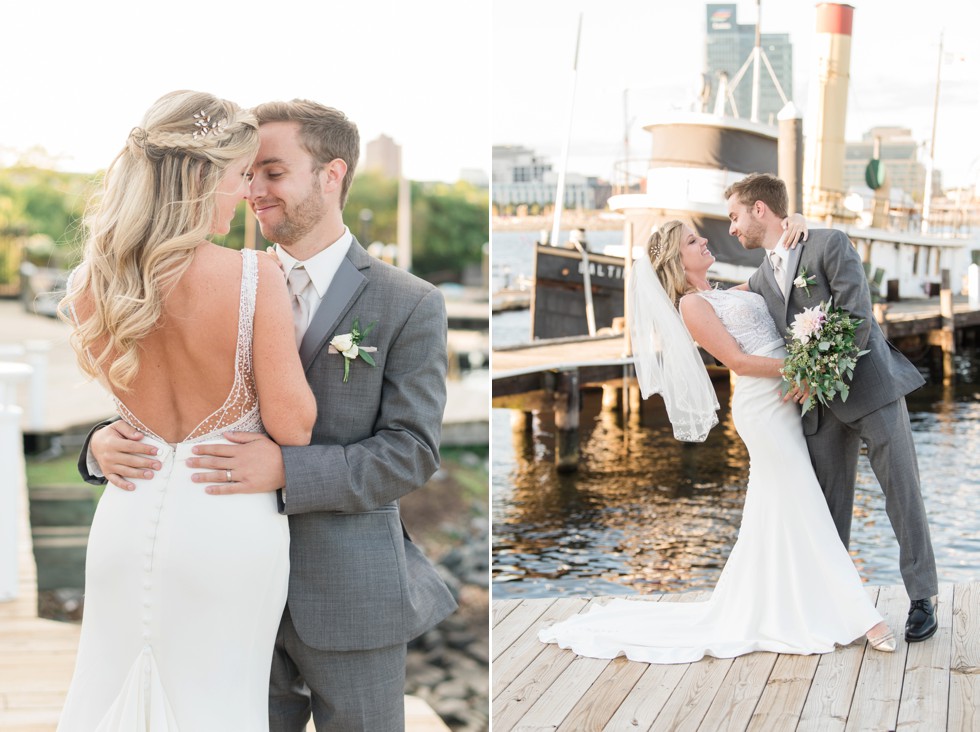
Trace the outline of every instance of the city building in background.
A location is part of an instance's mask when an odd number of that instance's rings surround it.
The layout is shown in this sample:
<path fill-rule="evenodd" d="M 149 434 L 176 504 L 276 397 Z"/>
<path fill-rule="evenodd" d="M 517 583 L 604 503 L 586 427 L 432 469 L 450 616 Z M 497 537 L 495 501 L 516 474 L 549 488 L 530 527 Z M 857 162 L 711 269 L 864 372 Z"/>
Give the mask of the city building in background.
<path fill-rule="evenodd" d="M 389 136 L 382 134 L 367 143 L 364 163 L 362 169 L 366 172 L 376 172 L 387 178 L 398 179 L 401 175 L 401 147 Z"/>
<path fill-rule="evenodd" d="M 925 186 L 926 166 L 919 159 L 920 144 L 913 138 L 910 128 L 879 126 L 871 129 L 863 134 L 861 141 L 845 143 L 844 187 L 851 191 L 866 188 L 865 172 L 869 162 L 874 156 L 875 139 L 879 139 L 879 158 L 884 166 L 892 196 L 899 192 L 910 201 L 921 202 Z M 941 196 L 941 171 L 933 170 L 932 195 Z"/>
<path fill-rule="evenodd" d="M 735 3 L 706 4 L 705 74 L 711 87 L 706 94 L 713 99 L 716 95 L 724 73 L 728 81 L 732 81 L 752 53 L 755 42 L 755 25 L 737 23 L 737 7 Z M 761 33 L 761 46 L 787 98 L 793 99 L 792 71 L 792 46 L 788 33 Z M 760 80 L 759 122 L 775 124 L 776 116 L 784 105 L 768 73 L 762 72 Z M 726 103 L 726 114 L 746 119 L 750 117 L 752 101 L 751 73 L 748 78 L 743 78 L 737 86 L 733 95 L 735 109 Z"/>
<path fill-rule="evenodd" d="M 551 161 L 541 156 L 533 150 L 522 146 L 493 146 L 492 177 L 492 202 L 499 211 L 518 206 L 535 206 L 543 209 L 554 205 L 557 188 L 558 174 Z M 594 176 L 588 176 L 576 173 L 566 173 L 564 187 L 564 209 L 592 210 L 605 207 L 612 190 L 610 184 Z"/>

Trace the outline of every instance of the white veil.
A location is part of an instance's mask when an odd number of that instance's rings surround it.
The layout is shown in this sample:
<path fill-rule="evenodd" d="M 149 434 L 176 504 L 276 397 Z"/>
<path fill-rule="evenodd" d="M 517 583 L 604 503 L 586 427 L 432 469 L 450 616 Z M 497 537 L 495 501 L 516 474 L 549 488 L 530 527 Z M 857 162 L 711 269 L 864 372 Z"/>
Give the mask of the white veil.
<path fill-rule="evenodd" d="M 630 313 L 630 329 L 636 376 L 644 399 L 655 393 L 662 394 L 676 440 L 703 442 L 711 428 L 718 423 L 716 411 L 719 407 L 715 391 L 700 355 L 678 312 L 667 295 L 647 256 L 641 256 L 634 264 L 628 286 Z"/>

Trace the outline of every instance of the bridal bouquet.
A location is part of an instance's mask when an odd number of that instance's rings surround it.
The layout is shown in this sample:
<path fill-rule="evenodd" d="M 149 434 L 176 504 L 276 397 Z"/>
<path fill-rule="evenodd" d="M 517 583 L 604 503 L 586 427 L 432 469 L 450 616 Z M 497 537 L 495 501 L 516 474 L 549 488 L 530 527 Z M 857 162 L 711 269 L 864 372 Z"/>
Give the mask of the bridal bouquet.
<path fill-rule="evenodd" d="M 782 369 L 784 395 L 794 387 L 804 388 L 804 383 L 810 390 L 801 407 L 804 414 L 815 406 L 815 400 L 825 405 L 838 395 L 844 402 L 850 393 L 847 381 L 853 378 L 853 372 L 858 360 L 868 350 L 859 350 L 855 342 L 856 327 L 864 321 L 860 319 L 853 319 L 847 311 L 832 307 L 832 299 L 815 307 L 806 308 L 796 316 L 790 330 L 791 339 L 787 348 L 788 354 Z"/>

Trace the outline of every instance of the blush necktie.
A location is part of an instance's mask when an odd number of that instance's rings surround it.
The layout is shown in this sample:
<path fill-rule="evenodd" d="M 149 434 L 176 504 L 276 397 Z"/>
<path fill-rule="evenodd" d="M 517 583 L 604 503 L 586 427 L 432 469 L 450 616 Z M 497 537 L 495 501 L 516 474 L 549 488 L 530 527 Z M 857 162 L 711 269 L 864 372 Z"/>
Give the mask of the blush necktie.
<path fill-rule="evenodd" d="M 294 266 L 287 278 L 287 284 L 292 297 L 292 305 L 294 324 L 294 332 L 298 348 L 301 343 L 309 322 L 309 303 L 306 297 L 306 293 L 311 284 L 311 280 L 307 271 L 301 266 Z"/>
<path fill-rule="evenodd" d="M 785 270 L 782 263 L 782 259 L 773 251 L 769 253 L 769 258 L 773 268 L 773 273 L 780 291 L 785 299 L 786 295 L 785 286 Z"/>

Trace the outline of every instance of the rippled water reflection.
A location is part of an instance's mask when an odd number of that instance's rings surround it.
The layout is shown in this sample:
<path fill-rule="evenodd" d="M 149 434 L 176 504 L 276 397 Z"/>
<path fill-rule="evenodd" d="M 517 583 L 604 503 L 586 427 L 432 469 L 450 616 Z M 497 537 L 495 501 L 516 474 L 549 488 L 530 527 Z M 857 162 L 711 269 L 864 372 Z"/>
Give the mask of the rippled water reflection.
<path fill-rule="evenodd" d="M 720 423 L 702 446 L 675 442 L 658 397 L 644 404 L 643 413 L 624 423 L 620 412 L 602 411 L 600 391 L 586 392 L 583 400 L 580 472 L 560 476 L 554 470 L 552 417 L 544 412 L 534 425 L 534 438 L 512 431 L 510 410 L 493 410 L 493 592 L 495 598 L 662 592 L 712 588 L 737 536 L 748 473 L 747 454 L 733 427 L 727 390 L 720 393 Z M 980 355 L 975 351 L 960 360 L 960 380 L 955 388 L 932 384 L 910 396 L 908 403 L 941 583 L 980 579 L 980 449 L 980 379 L 976 378 Z M 860 458 L 850 552 L 862 576 L 871 584 L 900 584 L 897 544 L 884 510 L 884 497 L 865 457 Z"/>

